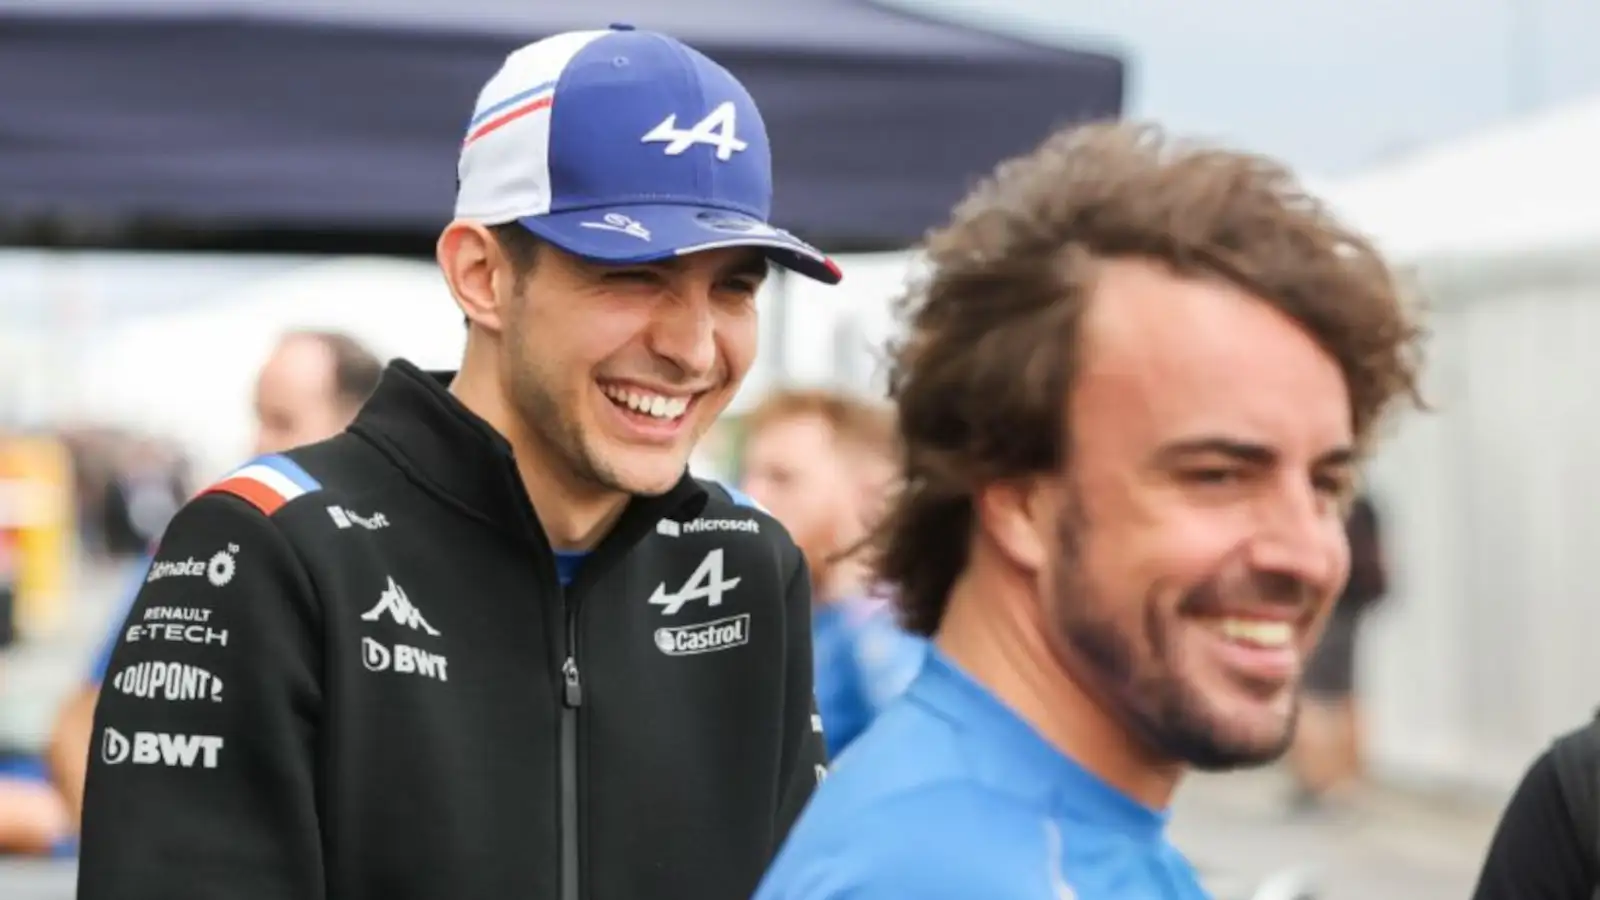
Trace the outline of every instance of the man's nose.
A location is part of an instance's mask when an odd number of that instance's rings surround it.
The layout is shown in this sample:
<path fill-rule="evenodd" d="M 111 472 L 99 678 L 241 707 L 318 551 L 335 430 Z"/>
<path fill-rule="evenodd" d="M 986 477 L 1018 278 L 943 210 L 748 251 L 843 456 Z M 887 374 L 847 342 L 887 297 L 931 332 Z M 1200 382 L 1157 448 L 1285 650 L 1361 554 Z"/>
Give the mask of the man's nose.
<path fill-rule="evenodd" d="M 1336 513 L 1331 513 L 1329 501 L 1310 490 L 1291 492 L 1294 496 L 1280 496 L 1261 505 L 1258 531 L 1250 552 L 1252 566 L 1257 572 L 1295 581 L 1324 591 L 1331 582 L 1342 577 L 1348 555 L 1344 540 L 1344 533 Z"/>
<path fill-rule="evenodd" d="M 717 349 L 715 337 L 715 324 L 709 287 L 694 285 L 677 290 L 662 304 L 652 330 L 651 343 L 654 353 L 672 362 L 687 378 L 703 378 L 714 371 L 717 361 Z"/>

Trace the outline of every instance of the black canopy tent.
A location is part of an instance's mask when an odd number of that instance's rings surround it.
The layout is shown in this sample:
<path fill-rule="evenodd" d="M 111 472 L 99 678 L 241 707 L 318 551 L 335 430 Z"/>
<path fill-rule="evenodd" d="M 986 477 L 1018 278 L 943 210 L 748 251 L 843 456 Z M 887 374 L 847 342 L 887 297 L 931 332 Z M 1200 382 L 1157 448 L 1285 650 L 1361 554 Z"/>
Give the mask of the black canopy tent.
<path fill-rule="evenodd" d="M 476 91 L 511 48 L 540 36 L 619 21 L 673 33 L 724 63 L 748 85 L 763 111 L 774 145 L 777 218 L 787 227 L 834 250 L 899 247 L 915 241 L 978 176 L 1062 123 L 1119 114 L 1124 94 L 1124 65 L 1114 54 L 1044 47 L 924 19 L 859 0 L 605 0 L 0 0 L 0 233 L 11 243 L 69 243 L 102 246 L 215 246 L 335 251 L 426 252 L 452 207 L 456 150 Z"/>

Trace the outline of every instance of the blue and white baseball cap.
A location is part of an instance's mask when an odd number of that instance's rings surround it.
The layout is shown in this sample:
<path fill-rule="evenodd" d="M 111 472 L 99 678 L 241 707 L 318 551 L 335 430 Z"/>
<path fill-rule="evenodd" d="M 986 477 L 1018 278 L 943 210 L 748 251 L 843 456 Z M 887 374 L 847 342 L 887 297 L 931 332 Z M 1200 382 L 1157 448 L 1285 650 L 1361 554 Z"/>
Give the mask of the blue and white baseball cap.
<path fill-rule="evenodd" d="M 455 217 L 491 225 L 518 222 L 539 237 L 574 255 L 611 264 L 650 262 L 721 247 L 758 246 L 777 264 L 826 283 L 839 283 L 841 271 L 823 252 L 768 223 L 772 196 L 771 152 L 764 124 L 752 97 L 733 75 L 701 53 L 668 36 L 620 25 L 610 29 L 559 34 L 515 50 L 481 91 L 461 150 Z"/>

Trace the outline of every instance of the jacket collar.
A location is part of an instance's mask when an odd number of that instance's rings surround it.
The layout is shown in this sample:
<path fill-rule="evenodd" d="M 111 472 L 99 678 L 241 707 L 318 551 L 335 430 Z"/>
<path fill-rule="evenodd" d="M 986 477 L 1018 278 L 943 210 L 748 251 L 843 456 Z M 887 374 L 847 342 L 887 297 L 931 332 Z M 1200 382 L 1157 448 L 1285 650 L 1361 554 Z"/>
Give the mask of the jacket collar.
<path fill-rule="evenodd" d="M 462 404 L 448 389 L 455 372 L 425 372 L 405 359 L 391 361 L 375 391 L 358 414 L 350 430 L 371 442 L 420 485 L 463 511 L 498 528 L 527 534 L 548 548 L 548 540 L 539 523 L 518 474 L 511 445 L 502 434 Z M 630 543 L 662 517 L 697 516 L 707 500 L 706 490 L 687 473 L 663 496 L 634 498 L 605 543 L 612 543 L 612 535 Z"/>

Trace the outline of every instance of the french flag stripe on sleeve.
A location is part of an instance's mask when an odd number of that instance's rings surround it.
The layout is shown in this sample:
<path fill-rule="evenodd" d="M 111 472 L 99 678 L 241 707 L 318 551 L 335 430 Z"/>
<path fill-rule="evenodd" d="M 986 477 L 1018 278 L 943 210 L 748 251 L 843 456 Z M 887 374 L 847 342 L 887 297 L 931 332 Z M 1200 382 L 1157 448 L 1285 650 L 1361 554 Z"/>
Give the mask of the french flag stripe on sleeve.
<path fill-rule="evenodd" d="M 321 484 L 293 461 L 281 455 L 269 455 L 256 459 L 237 470 L 210 488 L 204 493 L 227 493 L 246 501 L 270 517 L 286 504 L 301 496 L 321 489 Z"/>

